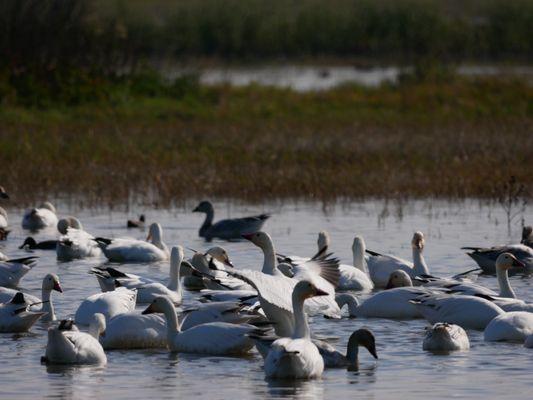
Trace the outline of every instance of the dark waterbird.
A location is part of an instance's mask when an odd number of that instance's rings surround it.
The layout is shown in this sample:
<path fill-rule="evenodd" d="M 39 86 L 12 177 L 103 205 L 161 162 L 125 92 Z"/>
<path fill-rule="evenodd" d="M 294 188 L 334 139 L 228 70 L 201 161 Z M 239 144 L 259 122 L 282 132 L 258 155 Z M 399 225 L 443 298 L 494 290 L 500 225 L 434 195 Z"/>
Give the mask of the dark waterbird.
<path fill-rule="evenodd" d="M 49 240 L 38 242 L 32 237 L 27 237 L 21 246 L 19 246 L 19 249 L 40 250 L 55 250 L 57 246 L 57 240 Z"/>
<path fill-rule="evenodd" d="M 145 216 L 146 215 L 142 214 L 139 216 L 139 220 L 128 220 L 127 223 L 127 227 L 130 228 L 144 228 L 145 226 Z"/>
<path fill-rule="evenodd" d="M 270 216 L 267 214 L 262 214 L 255 216 L 246 217 L 221 220 L 213 224 L 214 214 L 214 209 L 212 204 L 208 201 L 202 201 L 192 212 L 201 212 L 206 214 L 206 217 L 199 231 L 199 236 L 211 241 L 213 238 L 217 238 L 229 240 L 234 239 L 241 239 L 242 235 L 257 232 L 261 230 L 265 222 Z"/>

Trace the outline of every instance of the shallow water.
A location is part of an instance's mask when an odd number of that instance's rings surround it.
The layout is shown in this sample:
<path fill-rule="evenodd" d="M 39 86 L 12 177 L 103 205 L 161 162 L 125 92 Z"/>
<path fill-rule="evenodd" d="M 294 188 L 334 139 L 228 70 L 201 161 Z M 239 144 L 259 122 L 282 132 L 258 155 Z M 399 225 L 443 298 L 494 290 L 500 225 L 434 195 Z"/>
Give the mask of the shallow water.
<path fill-rule="evenodd" d="M 411 69 L 391 66 L 385 67 L 360 68 L 352 66 L 343 66 L 285 65 L 265 65 L 267 66 L 235 67 L 212 67 L 196 69 L 171 66 L 161 67 L 166 76 L 173 78 L 184 73 L 198 73 L 201 84 L 210 85 L 228 84 L 234 86 L 246 86 L 252 84 L 285 88 L 289 88 L 296 91 L 302 92 L 326 90 L 345 84 L 356 84 L 368 87 L 375 87 L 387 82 L 396 83 L 401 73 Z M 466 65 L 457 67 L 456 72 L 463 76 L 509 76 L 525 78 L 528 82 L 533 82 L 533 68 L 526 66 L 517 66 Z"/>
<path fill-rule="evenodd" d="M 351 331 L 364 326 L 371 327 L 376 337 L 379 360 L 376 364 L 366 351 L 361 351 L 361 371 L 327 370 L 321 380 L 291 384 L 265 381 L 260 357 L 255 353 L 248 358 L 207 357 L 170 354 L 166 351 L 108 351 L 108 364 L 104 367 L 50 368 L 39 363 L 46 344 L 46 325 L 38 322 L 28 335 L 1 334 L 0 394 L 5 399 L 21 399 L 39 396 L 45 398 L 191 398 L 195 396 L 212 399 L 293 398 L 402 398 L 485 397 L 506 399 L 529 398 L 533 365 L 533 351 L 516 344 L 491 344 L 483 342 L 481 332 L 469 331 L 472 349 L 443 356 L 421 351 L 424 321 L 405 321 L 345 319 L 337 321 L 313 318 L 311 331 L 344 348 Z M 274 237 L 279 252 L 309 255 L 315 251 L 317 231 L 327 229 L 332 235 L 332 250 L 345 262 L 351 262 L 350 247 L 355 233 L 364 235 L 368 248 L 391 253 L 410 259 L 410 239 L 414 230 L 422 230 L 426 235 L 425 256 L 432 273 L 446 275 L 460 272 L 472 267 L 473 263 L 459 248 L 464 245 L 484 245 L 504 243 L 520 236 L 520 226 L 513 224 L 512 238 L 508 236 L 504 216 L 497 206 L 491 207 L 468 201 L 459 203 L 415 202 L 400 206 L 377 201 L 323 208 L 318 204 L 247 206 L 216 203 L 218 218 L 265 212 L 273 213 L 265 228 Z M 96 279 L 87 273 L 89 268 L 104 261 L 98 259 L 59 263 L 55 259 L 55 252 L 38 251 L 41 258 L 38 266 L 23 279 L 23 287 L 39 297 L 42 277 L 50 271 L 60 276 L 65 293 L 52 295 L 58 317 L 71 317 L 82 298 L 99 291 Z M 210 247 L 196 236 L 202 216 L 190 213 L 188 208 L 146 212 L 148 220 L 162 222 L 167 245 L 179 244 L 197 249 Z M 82 221 L 86 230 L 101 236 L 125 236 L 144 237 L 146 232 L 124 229 L 128 215 L 118 211 L 72 210 L 60 207 L 61 214 L 75 213 Z M 263 259 L 259 250 L 248 242 L 223 243 L 238 268 L 260 268 Z M 0 250 L 13 257 L 27 255 L 17 248 L 27 234 L 19 226 L 20 210 L 8 210 L 14 229 L 7 242 L 0 242 Z M 124 270 L 165 279 L 168 275 L 168 264 L 127 265 Z M 510 278 L 519 297 L 533 301 L 532 279 Z M 495 277 L 479 277 L 479 283 L 496 288 Z M 194 304 L 196 293 L 187 292 L 184 305 Z M 37 235 L 40 240 L 56 236 L 52 229 Z M 531 207 L 525 215 L 526 222 L 533 219 Z"/>

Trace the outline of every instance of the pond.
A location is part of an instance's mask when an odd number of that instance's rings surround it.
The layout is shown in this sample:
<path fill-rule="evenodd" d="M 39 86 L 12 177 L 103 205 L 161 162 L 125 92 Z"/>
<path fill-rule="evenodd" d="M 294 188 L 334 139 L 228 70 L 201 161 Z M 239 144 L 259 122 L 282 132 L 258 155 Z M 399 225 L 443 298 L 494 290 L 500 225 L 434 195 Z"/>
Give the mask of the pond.
<path fill-rule="evenodd" d="M 291 384 L 265 381 L 262 369 L 263 361 L 255 351 L 249 358 L 209 357 L 171 354 L 165 350 L 109 351 L 107 367 L 48 367 L 39 363 L 46 345 L 46 323 L 38 322 L 27 335 L 1 334 L 2 362 L 0 368 L 0 385 L 3 399 L 45 398 L 184 399 L 329 398 L 394 399 L 403 398 L 492 398 L 507 399 L 525 397 L 531 390 L 531 372 L 533 368 L 533 352 L 518 344 L 484 343 L 481 332 L 469 331 L 471 350 L 443 356 L 421 351 L 425 321 L 396 321 L 377 319 L 344 319 L 336 321 L 315 317 L 310 324 L 313 333 L 344 350 L 350 333 L 361 327 L 369 327 L 376 336 L 379 359 L 376 363 L 366 351 L 361 351 L 361 370 L 356 373 L 343 370 L 326 370 L 321 380 Z M 421 201 L 394 203 L 377 201 L 349 202 L 324 208 L 318 203 L 273 203 L 260 206 L 222 202 L 215 202 L 216 219 L 267 212 L 272 214 L 265 227 L 274 239 L 278 251 L 309 256 L 316 251 L 316 232 L 325 229 L 331 233 L 333 251 L 343 262 L 351 263 L 351 244 L 355 234 L 364 235 L 368 249 L 391 253 L 411 259 L 410 239 L 415 230 L 422 230 L 426 236 L 425 257 L 432 274 L 450 275 L 472 268 L 474 264 L 459 247 L 469 245 L 487 245 L 517 241 L 520 235 L 520 224 L 514 223 L 509 237 L 503 212 L 497 205 L 491 206 L 472 200 L 457 202 Z M 38 251 L 39 265 L 22 280 L 23 288 L 40 297 L 41 278 L 50 271 L 59 274 L 65 293 L 52 295 L 59 318 L 72 317 L 81 300 L 99 290 L 96 279 L 88 273 L 90 268 L 103 263 L 105 259 L 89 259 L 63 263 L 56 261 L 55 251 Z M 148 220 L 160 222 L 164 229 L 164 240 L 169 246 L 178 244 L 195 249 L 207 249 L 210 245 L 196 235 L 203 218 L 187 207 L 164 210 L 145 210 L 139 207 L 135 212 L 145 212 Z M 61 215 L 74 214 L 81 219 L 86 230 L 95 235 L 113 237 L 123 236 L 146 237 L 146 231 L 126 230 L 126 219 L 135 215 L 120 211 L 71 209 L 61 204 L 58 208 Z M 263 257 L 259 249 L 244 240 L 230 243 L 214 241 L 211 245 L 218 244 L 225 246 L 236 267 L 260 269 Z M 20 228 L 21 210 L 8 209 L 13 230 L 7 242 L 0 242 L 0 250 L 12 257 L 28 255 L 17 248 L 28 234 Z M 167 263 L 120 266 L 123 270 L 164 280 L 169 276 Z M 510 280 L 519 297 L 533 302 L 532 280 L 514 275 Z M 496 279 L 491 276 L 480 276 L 477 282 L 496 289 Z M 199 294 L 186 291 L 184 306 L 194 305 Z M 40 240 L 56 237 L 55 230 L 47 230 L 36 236 Z M 527 221 L 533 221 L 533 213 L 530 207 L 524 216 Z"/>

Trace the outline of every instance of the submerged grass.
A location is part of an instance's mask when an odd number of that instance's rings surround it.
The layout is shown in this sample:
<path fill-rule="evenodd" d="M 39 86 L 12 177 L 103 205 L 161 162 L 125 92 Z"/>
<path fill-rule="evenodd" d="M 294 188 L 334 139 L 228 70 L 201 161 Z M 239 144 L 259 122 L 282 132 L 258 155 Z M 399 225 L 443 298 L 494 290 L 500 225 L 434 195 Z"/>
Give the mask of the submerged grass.
<path fill-rule="evenodd" d="M 143 91 L 112 90 L 106 100 L 69 107 L 59 104 L 42 108 L 7 105 L 0 110 L 0 182 L 20 204 L 67 194 L 78 196 L 88 202 L 122 203 L 134 199 L 161 205 L 192 197 L 230 197 L 253 201 L 277 198 L 298 198 L 328 200 L 375 196 L 395 198 L 430 196 L 454 198 L 469 197 L 496 198 L 498 188 L 512 176 L 530 188 L 533 179 L 529 166 L 533 152 L 533 91 L 530 85 L 517 80 L 456 78 L 445 82 L 422 82 L 370 88 L 347 86 L 325 92 L 299 93 L 288 90 L 252 86 L 244 88 L 187 86 L 178 93 L 156 91 L 150 95 Z"/>

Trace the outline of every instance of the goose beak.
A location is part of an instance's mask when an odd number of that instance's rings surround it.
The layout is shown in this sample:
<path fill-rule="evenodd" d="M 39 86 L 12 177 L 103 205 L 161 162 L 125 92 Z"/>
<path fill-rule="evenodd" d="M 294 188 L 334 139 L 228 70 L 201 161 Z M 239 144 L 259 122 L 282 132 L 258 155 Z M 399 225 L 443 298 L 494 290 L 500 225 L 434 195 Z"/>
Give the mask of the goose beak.
<path fill-rule="evenodd" d="M 150 304 L 142 313 L 143 315 L 147 314 L 151 314 L 157 312 L 154 309 L 153 304 Z"/>
<path fill-rule="evenodd" d="M 53 290 L 58 291 L 58 292 L 63 293 L 62 287 L 61 286 L 59 282 L 55 282 L 54 285 Z"/>
<path fill-rule="evenodd" d="M 394 287 L 392 279 L 389 279 L 386 286 L 385 287 L 386 291 L 388 289 L 390 289 Z"/>
<path fill-rule="evenodd" d="M 328 294 L 328 293 L 322 290 L 317 288 L 314 296 L 327 296 Z"/>
<path fill-rule="evenodd" d="M 524 268 L 526 267 L 525 263 L 524 263 L 519 260 L 515 258 L 514 258 L 512 266 L 516 267 L 520 267 Z"/>
<path fill-rule="evenodd" d="M 253 236 L 253 233 L 249 233 L 247 234 L 242 234 L 241 237 L 247 240 L 251 241 Z"/>
<path fill-rule="evenodd" d="M 234 268 L 234 266 L 230 260 L 229 259 L 225 259 L 227 260 L 224 260 L 224 264 L 233 268 Z"/>
<path fill-rule="evenodd" d="M 152 240 L 152 236 L 151 233 L 149 233 L 146 239 L 146 241 L 148 241 Z"/>
<path fill-rule="evenodd" d="M 196 207 L 191 211 L 194 212 L 200 212 L 199 208 L 197 207 Z"/>
<path fill-rule="evenodd" d="M 372 356 L 376 359 L 378 359 L 378 357 L 375 345 L 376 344 L 372 343 L 367 346 L 365 346 Z"/>

